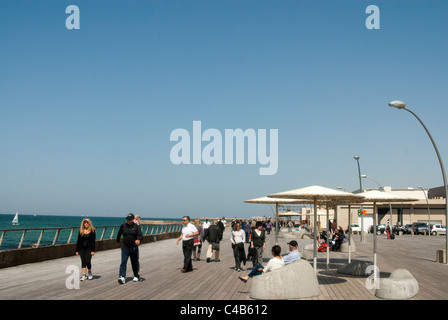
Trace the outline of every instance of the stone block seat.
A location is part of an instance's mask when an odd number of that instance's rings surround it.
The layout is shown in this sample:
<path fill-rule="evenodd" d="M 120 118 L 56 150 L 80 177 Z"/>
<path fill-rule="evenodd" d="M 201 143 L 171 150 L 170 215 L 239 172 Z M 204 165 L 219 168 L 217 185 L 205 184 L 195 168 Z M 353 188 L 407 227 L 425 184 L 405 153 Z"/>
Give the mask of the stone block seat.
<path fill-rule="evenodd" d="M 301 260 L 293 262 L 281 268 L 252 278 L 251 280 L 250 298 L 254 299 L 273 300 L 281 300 L 307 298 L 317 296 L 319 295 L 319 287 L 317 277 L 312 266 L 308 261 L 301 259 Z"/>
<path fill-rule="evenodd" d="M 375 292 L 375 296 L 380 298 L 387 299 L 397 299 L 395 300 L 409 299 L 413 297 L 418 293 L 419 289 L 418 282 L 407 269 L 395 269 L 391 274 L 389 278 L 380 279 L 379 288 Z"/>
<path fill-rule="evenodd" d="M 340 248 L 340 252 L 343 252 L 348 253 L 349 251 L 349 242 L 347 241 L 342 243 Z M 356 250 L 355 241 L 351 240 L 350 249 L 351 252 L 356 252 Z"/>

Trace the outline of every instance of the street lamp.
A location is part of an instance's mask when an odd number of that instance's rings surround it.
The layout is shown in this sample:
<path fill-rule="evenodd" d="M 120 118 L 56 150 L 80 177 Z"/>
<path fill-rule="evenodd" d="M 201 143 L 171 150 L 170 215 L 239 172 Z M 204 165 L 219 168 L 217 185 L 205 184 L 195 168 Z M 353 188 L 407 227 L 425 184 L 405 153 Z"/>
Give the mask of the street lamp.
<path fill-rule="evenodd" d="M 360 157 L 357 155 L 355 155 L 354 158 L 357 162 L 358 168 L 359 178 L 360 190 L 361 194 L 363 191 L 362 187 L 361 174 L 359 161 Z M 361 242 L 365 241 L 364 240 L 364 227 L 363 214 L 361 214 Z M 363 209 L 363 207 L 361 204 L 360 207 L 361 213 Z"/>
<path fill-rule="evenodd" d="M 409 112 L 414 115 L 424 128 L 430 139 L 436 152 L 441 169 L 443 178 L 443 186 L 445 190 L 445 221 L 448 222 L 448 188 L 446 180 L 446 176 L 444 166 L 437 147 L 429 131 L 425 125 L 419 117 L 415 113 L 410 110 L 406 108 L 406 104 L 402 101 L 395 100 L 389 103 L 389 106 L 395 108 L 399 109 L 403 109 Z M 448 233 L 446 233 L 445 250 L 445 264 L 447 264 L 447 260 L 446 256 L 448 252 Z"/>

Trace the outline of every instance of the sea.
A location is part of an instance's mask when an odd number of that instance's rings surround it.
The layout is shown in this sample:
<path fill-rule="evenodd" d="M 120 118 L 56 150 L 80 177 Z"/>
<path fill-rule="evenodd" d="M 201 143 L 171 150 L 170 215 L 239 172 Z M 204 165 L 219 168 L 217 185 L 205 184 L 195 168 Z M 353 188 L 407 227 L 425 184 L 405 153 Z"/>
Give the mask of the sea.
<path fill-rule="evenodd" d="M 116 226 L 114 231 L 112 227 L 106 228 L 104 239 L 115 238 L 118 231 L 118 227 L 126 221 L 124 217 L 69 216 L 55 215 L 21 215 L 19 212 L 19 225 L 12 225 L 12 221 L 14 217 L 15 213 L 11 214 L 0 214 L 0 238 L 2 235 L 2 230 L 9 230 L 4 233 L 2 242 L 0 246 L 0 251 L 3 250 L 17 249 L 23 234 L 22 229 L 47 228 L 62 228 L 64 227 L 75 228 L 69 243 L 76 243 L 77 239 L 77 234 L 83 218 L 89 218 L 96 229 L 97 239 L 100 237 L 105 226 Z M 41 230 L 27 230 L 21 248 L 28 248 L 33 246 L 38 240 Z M 52 245 L 57 230 L 46 230 L 42 236 L 41 245 Z M 60 231 L 56 244 L 65 244 L 69 240 L 71 229 L 64 229 Z M 180 221 L 183 219 L 177 218 L 149 218 L 141 217 L 141 220 Z"/>

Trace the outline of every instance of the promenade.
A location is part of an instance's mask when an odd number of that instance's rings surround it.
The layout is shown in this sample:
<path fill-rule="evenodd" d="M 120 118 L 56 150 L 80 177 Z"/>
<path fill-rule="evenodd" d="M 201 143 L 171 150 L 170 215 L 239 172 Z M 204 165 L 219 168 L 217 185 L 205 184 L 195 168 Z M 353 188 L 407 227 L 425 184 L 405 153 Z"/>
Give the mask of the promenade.
<path fill-rule="evenodd" d="M 252 263 L 247 263 L 243 271 L 239 273 L 234 270 L 234 261 L 229 238 L 229 228 L 226 229 L 221 246 L 221 262 L 206 262 L 206 244 L 202 249 L 201 261 L 192 263 L 195 271 L 183 274 L 180 270 L 183 264 L 182 244 L 176 245 L 176 238 L 144 244 L 140 246 L 141 282 L 133 283 L 130 262 L 128 264 L 127 283 L 121 286 L 117 281 L 121 254 L 119 249 L 98 252 L 92 259 L 94 279 L 80 282 L 80 289 L 66 289 L 66 279 L 71 275 L 66 272 L 66 268 L 71 265 L 80 267 L 80 258 L 76 256 L 0 269 L 0 300 L 61 300 L 84 299 L 113 300 L 117 299 L 136 300 L 251 300 L 249 296 L 251 280 L 246 283 L 239 281 L 237 276 L 248 274 L 247 268 L 252 268 Z M 448 300 L 448 266 L 436 262 L 436 250 L 444 248 L 446 236 L 399 236 L 394 240 L 388 240 L 381 234 L 378 238 L 378 264 L 382 278 L 387 277 L 397 268 L 406 268 L 418 280 L 419 292 L 412 300 Z M 330 266 L 326 269 L 326 253 L 318 253 L 318 267 L 317 274 L 320 290 L 320 295 L 310 300 L 382 300 L 374 297 L 374 290 L 366 289 L 366 277 L 356 277 L 336 273 L 337 268 L 347 264 L 348 253 L 330 252 Z M 352 261 L 361 260 L 372 261 L 372 235 L 367 235 L 365 242 L 361 243 L 359 235 L 353 235 L 357 251 L 352 253 Z M 271 258 L 270 249 L 276 240 L 273 231 L 267 238 L 267 249 L 264 255 L 264 264 Z M 287 244 L 291 239 L 278 238 L 283 254 L 288 252 Z M 313 240 L 299 240 L 299 251 Z M 309 262 L 312 263 L 312 251 L 305 251 Z"/>

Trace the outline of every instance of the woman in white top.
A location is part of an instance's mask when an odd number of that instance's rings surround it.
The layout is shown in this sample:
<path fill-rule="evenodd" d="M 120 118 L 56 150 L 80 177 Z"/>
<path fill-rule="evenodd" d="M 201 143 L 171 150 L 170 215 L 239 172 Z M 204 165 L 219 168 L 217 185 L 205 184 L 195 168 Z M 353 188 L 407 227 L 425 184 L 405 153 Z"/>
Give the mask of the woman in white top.
<path fill-rule="evenodd" d="M 264 273 L 273 271 L 282 268 L 285 264 L 280 254 L 281 252 L 281 247 L 278 245 L 274 245 L 272 248 L 272 255 L 275 257 L 271 258 L 265 268 L 260 265 L 257 265 L 247 276 L 243 277 L 239 277 L 240 281 L 247 282 L 249 278 L 251 278 L 255 276 L 260 275 Z"/>
<path fill-rule="evenodd" d="M 244 248 L 245 238 L 245 234 L 244 230 L 241 229 L 241 225 L 239 221 L 234 224 L 234 228 L 231 233 L 230 240 L 232 243 L 232 247 L 234 251 L 235 265 L 235 270 L 239 272 L 239 271 L 243 270 L 241 268 L 241 262 L 246 263 L 246 258 Z"/>

